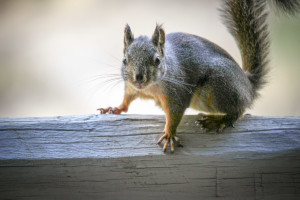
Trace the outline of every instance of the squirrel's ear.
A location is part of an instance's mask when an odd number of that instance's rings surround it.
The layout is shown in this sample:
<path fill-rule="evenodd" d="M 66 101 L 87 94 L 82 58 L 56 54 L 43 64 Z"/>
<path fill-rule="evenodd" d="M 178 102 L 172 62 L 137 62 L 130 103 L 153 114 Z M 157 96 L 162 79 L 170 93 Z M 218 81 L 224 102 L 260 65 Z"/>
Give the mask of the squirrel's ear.
<path fill-rule="evenodd" d="M 158 49 L 163 56 L 164 53 L 164 49 L 165 37 L 165 33 L 162 27 L 162 25 L 159 25 L 157 24 L 154 32 L 152 38 L 152 42 Z"/>
<path fill-rule="evenodd" d="M 134 40 L 134 36 L 131 31 L 130 26 L 127 24 L 126 24 L 124 32 L 124 53 L 127 51 L 128 47 Z"/>

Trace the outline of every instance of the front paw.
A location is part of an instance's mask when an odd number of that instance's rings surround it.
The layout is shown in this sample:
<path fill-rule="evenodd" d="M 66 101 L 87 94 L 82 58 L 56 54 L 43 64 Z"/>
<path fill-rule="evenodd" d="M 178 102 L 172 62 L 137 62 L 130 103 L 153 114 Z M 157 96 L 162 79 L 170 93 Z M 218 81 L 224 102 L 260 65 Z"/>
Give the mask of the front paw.
<path fill-rule="evenodd" d="M 165 141 L 165 142 L 163 146 L 163 151 L 166 152 L 166 150 L 169 144 L 170 144 L 170 152 L 173 153 L 174 153 L 175 148 L 175 144 L 176 142 L 178 147 L 183 147 L 183 145 L 181 143 L 180 139 L 176 136 L 172 136 L 169 134 L 167 134 L 164 130 L 163 134 L 157 142 L 157 144 L 160 144 L 164 139 Z"/>
<path fill-rule="evenodd" d="M 107 114 L 105 113 L 112 114 L 121 114 L 122 111 L 124 111 L 116 107 L 112 108 L 113 107 L 110 107 L 106 108 L 100 108 L 96 110 L 100 111 L 100 114 Z"/>

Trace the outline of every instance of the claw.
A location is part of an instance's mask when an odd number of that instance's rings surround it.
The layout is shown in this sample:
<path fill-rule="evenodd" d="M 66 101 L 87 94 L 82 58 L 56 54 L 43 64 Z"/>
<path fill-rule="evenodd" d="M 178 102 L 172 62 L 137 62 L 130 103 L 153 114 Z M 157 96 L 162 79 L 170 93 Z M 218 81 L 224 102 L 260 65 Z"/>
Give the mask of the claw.
<path fill-rule="evenodd" d="M 105 114 L 112 108 L 110 107 L 106 108 L 99 108 L 96 110 L 100 111 L 100 114 Z"/>
<path fill-rule="evenodd" d="M 105 114 L 105 110 L 102 108 L 98 108 L 100 109 L 96 109 L 100 111 L 100 114 Z"/>
<path fill-rule="evenodd" d="M 107 114 L 105 113 L 112 114 L 122 114 L 120 113 L 124 111 L 123 110 L 116 107 L 112 108 L 113 107 L 110 107 L 106 108 L 100 108 L 96 110 L 100 111 L 100 114 Z"/>
<path fill-rule="evenodd" d="M 174 140 L 172 137 L 170 140 L 170 149 L 171 153 L 174 153 L 174 147 L 175 149 L 174 144 Z"/>
<path fill-rule="evenodd" d="M 176 143 L 178 147 L 183 147 L 183 145 L 182 145 L 180 140 L 177 136 L 173 136 L 169 137 L 168 134 L 167 135 L 164 131 L 163 137 L 162 135 L 157 142 L 157 144 L 159 144 L 164 140 L 166 140 L 163 147 L 163 152 L 166 152 L 168 146 L 170 143 L 170 152 L 173 153 L 174 153 L 175 149 L 175 143 Z"/>
<path fill-rule="evenodd" d="M 160 137 L 160 138 L 157 142 L 157 144 L 159 144 L 168 136 L 164 134 L 164 135 Z"/>
<path fill-rule="evenodd" d="M 108 114 L 114 114 L 114 109 L 112 108 L 110 108 L 108 112 Z"/>
<path fill-rule="evenodd" d="M 165 153 L 167 148 L 167 147 L 170 141 L 170 139 L 167 139 L 164 145 L 163 150 Z"/>

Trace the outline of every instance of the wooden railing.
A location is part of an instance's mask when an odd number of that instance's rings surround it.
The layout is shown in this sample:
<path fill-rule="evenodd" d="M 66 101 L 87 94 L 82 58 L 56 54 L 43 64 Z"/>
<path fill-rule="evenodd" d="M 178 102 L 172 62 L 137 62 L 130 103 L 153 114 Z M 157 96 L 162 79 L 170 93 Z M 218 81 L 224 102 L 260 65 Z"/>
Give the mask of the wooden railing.
<path fill-rule="evenodd" d="M 124 115 L 89 115 L 81 116 L 38 118 L 7 118 L 0 119 L 0 199 L 154 199 L 200 199 L 222 197 L 230 199 L 259 199 L 263 198 L 272 199 L 298 199 L 300 195 L 300 117 L 272 117 L 246 116 L 235 124 L 235 128 L 228 128 L 222 133 L 209 132 L 205 133 L 194 123 L 198 116 L 185 116 L 180 125 L 177 134 L 182 141 L 184 147 L 177 147 L 172 155 L 169 150 L 165 154 L 160 146 L 156 145 L 157 139 L 161 136 L 165 121 L 164 116 Z"/>

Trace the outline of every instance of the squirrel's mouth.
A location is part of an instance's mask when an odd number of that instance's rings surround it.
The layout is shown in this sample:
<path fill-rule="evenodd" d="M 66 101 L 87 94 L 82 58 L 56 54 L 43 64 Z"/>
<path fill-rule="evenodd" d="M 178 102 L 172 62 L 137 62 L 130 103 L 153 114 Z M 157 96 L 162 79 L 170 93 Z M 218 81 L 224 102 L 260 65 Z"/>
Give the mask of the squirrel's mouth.
<path fill-rule="evenodd" d="M 146 88 L 146 85 L 142 83 L 143 84 L 140 83 L 136 83 L 135 86 L 137 89 L 141 90 Z"/>
<path fill-rule="evenodd" d="M 148 86 L 148 84 L 144 83 L 135 83 L 133 84 L 136 89 L 141 90 L 146 89 Z"/>

